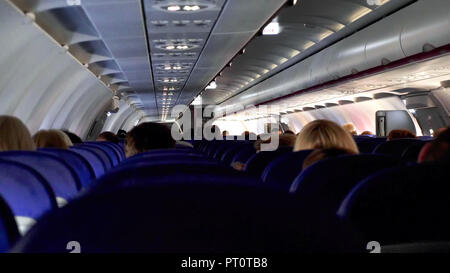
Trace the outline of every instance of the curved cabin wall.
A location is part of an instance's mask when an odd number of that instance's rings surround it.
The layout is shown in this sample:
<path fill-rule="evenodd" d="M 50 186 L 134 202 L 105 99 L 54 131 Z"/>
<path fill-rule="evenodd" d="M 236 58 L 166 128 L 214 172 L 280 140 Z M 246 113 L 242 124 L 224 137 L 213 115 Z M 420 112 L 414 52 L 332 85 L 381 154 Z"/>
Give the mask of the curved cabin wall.
<path fill-rule="evenodd" d="M 82 138 L 86 137 L 92 123 L 111 101 L 112 93 L 102 82 L 43 31 L 29 18 L 6 1 L 0 1 L 0 115 L 12 115 L 21 119 L 33 133 L 41 129 L 67 129 L 77 134 Z"/>
<path fill-rule="evenodd" d="M 395 13 L 306 59 L 254 86 L 221 104 L 220 108 L 234 108 L 234 105 L 256 105 L 315 86 L 350 75 L 356 72 L 360 72 L 417 54 L 430 49 L 430 45 L 436 48 L 450 44 L 450 0 L 420 0 L 419 1 Z"/>
<path fill-rule="evenodd" d="M 386 110 L 407 110 L 405 105 L 402 100 L 396 97 L 382 99 L 362 102 L 326 108 L 291 114 L 283 115 L 281 120 L 288 124 L 291 129 L 298 133 L 307 123 L 317 119 L 325 119 L 333 121 L 341 125 L 348 123 L 354 124 L 359 134 L 365 131 L 370 131 L 376 134 L 376 112 Z M 421 129 L 412 115 L 411 117 L 416 127 L 417 135 L 422 135 Z"/>
<path fill-rule="evenodd" d="M 313 110 L 302 112 L 287 114 L 281 116 L 281 121 L 287 124 L 292 131 L 299 133 L 304 126 L 313 120 L 324 119 L 333 121 L 342 126 L 347 123 L 354 124 L 359 134 L 365 131 L 370 131 L 376 134 L 376 112 L 384 110 L 407 110 L 405 104 L 397 97 L 387 98 L 367 101 Z M 239 135 L 246 130 L 259 134 L 264 133 L 265 124 L 277 121 L 273 118 L 263 118 L 259 119 L 238 121 L 231 121 L 217 120 L 214 124 L 219 126 L 220 129 L 229 131 L 233 135 Z M 417 135 L 421 136 L 422 132 L 415 118 L 411 116 L 416 128 Z"/>

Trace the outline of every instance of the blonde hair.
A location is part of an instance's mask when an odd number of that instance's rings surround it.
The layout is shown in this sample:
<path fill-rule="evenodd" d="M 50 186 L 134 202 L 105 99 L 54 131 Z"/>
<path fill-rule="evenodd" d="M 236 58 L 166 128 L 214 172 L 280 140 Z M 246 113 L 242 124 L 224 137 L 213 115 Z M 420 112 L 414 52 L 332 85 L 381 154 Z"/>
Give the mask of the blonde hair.
<path fill-rule="evenodd" d="M 9 116 L 0 116 L 0 151 L 11 151 L 15 150 L 32 151 L 36 149 L 32 139 L 29 131 L 25 125 L 22 121 L 15 117 Z"/>
<path fill-rule="evenodd" d="M 59 130 L 42 130 L 38 132 L 33 136 L 33 139 L 35 143 L 38 148 L 54 148 L 67 149 L 71 146 L 73 146 L 73 144 L 68 136 L 63 132 Z"/>
<path fill-rule="evenodd" d="M 346 131 L 352 135 L 357 135 L 357 132 L 355 126 L 351 123 L 347 123 L 343 125 L 342 128 Z"/>
<path fill-rule="evenodd" d="M 331 121 L 325 120 L 316 120 L 306 125 L 298 135 L 295 144 L 294 151 L 306 150 L 313 149 L 326 149 L 333 148 L 346 149 L 355 153 L 359 153 L 358 148 L 352 136 L 341 127 L 337 124 Z"/>

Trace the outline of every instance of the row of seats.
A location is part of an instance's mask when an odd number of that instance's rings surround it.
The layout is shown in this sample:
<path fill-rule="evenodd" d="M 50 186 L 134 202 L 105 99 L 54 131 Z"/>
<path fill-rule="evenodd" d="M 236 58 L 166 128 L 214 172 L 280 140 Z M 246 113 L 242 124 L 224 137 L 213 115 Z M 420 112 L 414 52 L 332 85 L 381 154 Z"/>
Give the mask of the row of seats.
<path fill-rule="evenodd" d="M 214 143 L 214 150 L 211 142 L 196 142 L 193 149 L 156 150 L 134 156 L 121 162 L 93 183 L 88 192 L 81 198 L 77 198 L 63 208 L 43 216 L 42 221 L 16 245 L 13 251 L 22 252 L 60 252 L 66 249 L 61 247 L 75 236 L 87 252 L 108 252 L 112 250 L 131 252 L 165 252 L 282 251 L 363 251 L 368 241 L 376 240 L 388 244 L 393 244 L 447 238 L 443 234 L 450 226 L 445 217 L 438 215 L 441 208 L 449 208 L 449 200 L 443 196 L 447 188 L 441 177 L 448 177 L 448 169 L 437 165 L 405 165 L 401 157 L 378 154 L 365 154 L 353 156 L 344 156 L 319 162 L 302 171 L 301 162 L 311 151 L 292 152 L 284 148 L 274 152 L 253 152 L 249 157 L 250 163 L 242 173 L 232 169 L 223 158 L 231 151 L 236 154 L 227 156 L 232 158 L 254 145 L 250 142 L 244 141 Z M 430 235 L 428 230 L 419 224 L 428 222 L 441 224 L 436 234 Z M 401 236 L 392 235 L 401 232 L 401 228 L 395 229 L 393 225 L 408 228 L 408 220 L 417 223 Z M 371 228 L 371 213 L 376 214 L 377 225 L 385 225 L 383 229 Z M 293 165 L 300 166 L 297 173 L 289 173 Z M 394 183 L 398 183 L 398 190 L 390 190 Z M 278 169 L 279 176 L 267 167 Z M 403 213 L 404 217 L 393 217 L 398 213 Z M 385 195 L 388 203 L 381 205 Z M 408 190 L 400 197 L 402 188 Z M 435 197 L 440 201 L 428 202 Z M 257 165 L 267 166 L 258 170 Z M 288 178 L 282 181 L 284 173 Z"/>
<path fill-rule="evenodd" d="M 19 230 L 23 235 L 43 215 L 57 208 L 62 207 L 76 198 L 84 191 L 93 185 L 94 181 L 122 161 L 125 157 L 123 148 L 113 143 L 101 142 L 89 142 L 72 147 L 68 150 L 47 148 L 36 151 L 13 151 L 0 153 L 0 195 L 9 206 L 15 217 Z"/>

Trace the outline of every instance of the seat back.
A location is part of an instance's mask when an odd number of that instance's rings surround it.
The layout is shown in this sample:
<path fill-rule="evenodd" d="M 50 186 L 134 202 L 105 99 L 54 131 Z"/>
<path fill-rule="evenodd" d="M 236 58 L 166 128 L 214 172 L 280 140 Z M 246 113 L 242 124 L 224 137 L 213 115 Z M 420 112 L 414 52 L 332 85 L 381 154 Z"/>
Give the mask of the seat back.
<path fill-rule="evenodd" d="M 280 147 L 275 151 L 262 151 L 251 156 L 247 162 L 246 163 L 244 170 L 246 172 L 257 177 L 261 177 L 264 170 L 272 161 L 281 156 L 287 153 L 292 152 L 293 148 L 294 147 Z"/>
<path fill-rule="evenodd" d="M 105 145 L 100 144 L 84 143 L 79 145 L 76 147 L 80 146 L 84 148 L 90 149 L 101 157 L 104 162 L 107 169 L 108 170 L 117 165 L 118 163 L 118 159 L 113 149 Z"/>
<path fill-rule="evenodd" d="M 209 162 L 213 161 L 199 154 L 147 154 L 146 156 L 142 156 L 132 157 L 126 160 L 119 165 L 121 167 L 125 166 L 130 166 L 134 164 L 141 163 L 151 163 L 155 165 L 163 165 L 167 162 L 176 161 L 183 162 L 187 164 L 194 162 Z"/>
<path fill-rule="evenodd" d="M 350 192 L 341 205 L 338 215 L 358 229 L 368 238 L 387 244 L 411 243 L 416 242 L 450 240 L 450 219 L 447 213 L 450 209 L 450 200 L 449 196 L 450 186 L 448 179 L 450 172 L 448 166 L 420 164 L 422 165 L 405 166 L 383 171 L 375 174 L 362 181 Z"/>
<path fill-rule="evenodd" d="M 382 154 L 394 156 L 401 157 L 405 150 L 410 146 L 419 143 L 424 143 L 420 140 L 416 139 L 397 139 L 389 141 L 380 144 L 374 149 L 373 153 L 376 154 Z"/>
<path fill-rule="evenodd" d="M 21 151 L 12 151 L 8 152 L 0 152 L 0 158 L 21 163 L 30 167 L 39 173 L 51 187 L 57 198 L 58 204 L 63 205 L 74 198 L 78 194 L 82 187 L 81 181 L 71 165 L 68 164 L 63 160 L 56 156 L 41 152 Z"/>
<path fill-rule="evenodd" d="M 84 147 L 78 145 L 70 148 L 70 150 L 80 155 L 86 159 L 90 164 L 95 173 L 95 177 L 98 178 L 103 175 L 106 171 L 106 168 L 105 164 L 100 156 L 92 150 L 84 148 Z"/>
<path fill-rule="evenodd" d="M 417 162 L 418 160 L 419 155 L 422 149 L 427 143 L 426 141 L 422 141 L 411 145 L 405 149 L 402 155 L 402 159 L 407 162 Z"/>
<path fill-rule="evenodd" d="M 13 214 L 8 205 L 0 195 L 0 253 L 4 253 L 7 252 L 20 236 L 18 230 Z"/>
<path fill-rule="evenodd" d="M 239 148 L 238 151 L 232 159 L 231 163 L 234 162 L 239 162 L 246 163 L 252 156 L 256 154 L 256 151 L 252 145 L 246 145 L 244 146 Z"/>
<path fill-rule="evenodd" d="M 344 198 L 359 181 L 375 173 L 384 169 L 396 167 L 399 163 L 399 159 L 382 155 L 356 155 L 344 156 L 320 161 L 310 166 L 301 172 L 299 176 L 295 179 L 289 191 L 295 194 L 301 201 L 308 204 L 311 209 L 327 212 L 335 214 L 341 203 Z"/>
<path fill-rule="evenodd" d="M 218 184 L 223 183 L 228 184 L 234 181 L 239 181 L 239 183 L 250 183 L 261 184 L 260 180 L 249 177 L 233 169 L 209 160 L 199 158 L 192 160 L 175 159 L 162 161 L 150 161 L 148 160 L 136 161 L 131 164 L 124 164 L 115 169 L 96 181 L 96 185 L 105 185 L 105 187 L 127 187 L 135 185 L 144 185 L 158 183 L 169 183 L 178 182 L 187 184 L 199 181 L 207 181 Z"/>
<path fill-rule="evenodd" d="M 56 197 L 51 187 L 40 174 L 33 169 L 24 164 L 18 162 L 0 159 L 0 194 L 10 207 L 16 219 L 20 231 L 24 232 L 40 217 L 47 212 L 57 208 Z"/>
<path fill-rule="evenodd" d="M 277 158 L 268 165 L 265 169 L 261 177 L 264 183 L 270 184 L 279 187 L 288 191 L 294 180 L 300 173 L 302 170 L 303 161 L 308 157 L 312 150 L 302 150 L 304 151 L 292 152 L 284 154 Z"/>
<path fill-rule="evenodd" d="M 86 158 L 75 152 L 70 150 L 59 149 L 53 148 L 44 148 L 39 150 L 40 152 L 49 154 L 54 155 L 58 157 L 69 165 L 73 167 L 73 169 L 77 174 L 80 180 L 83 187 L 87 187 L 95 178 L 95 174 L 94 170 L 91 165 Z"/>
<path fill-rule="evenodd" d="M 287 194 L 254 187 L 208 183 L 197 184 L 160 184 L 143 187 L 137 186 L 109 192 L 92 192 L 68 206 L 52 213 L 36 225 L 34 229 L 15 246 L 12 252 L 42 253 L 68 252 L 65 248 L 67 242 L 76 239 L 82 247 L 82 253 L 136 252 L 141 253 L 193 253 L 280 252 L 330 252 L 355 251 L 355 245 L 365 245 L 353 237 L 353 232 L 340 229 L 337 221 L 323 224 L 331 231 L 322 234 L 312 220 L 305 225 L 305 219 L 300 218 L 294 200 Z"/>
<path fill-rule="evenodd" d="M 246 142 L 239 142 L 229 148 L 225 151 L 220 159 L 221 162 L 225 165 L 229 165 L 233 162 L 233 158 L 244 148 L 252 145 Z"/>
<path fill-rule="evenodd" d="M 121 162 L 124 158 L 124 153 L 121 152 L 123 151 L 120 147 L 120 146 L 112 142 L 104 142 L 99 141 L 95 142 L 84 142 L 84 144 L 95 145 L 105 150 L 111 158 L 112 159 L 114 164 L 116 165 Z"/>

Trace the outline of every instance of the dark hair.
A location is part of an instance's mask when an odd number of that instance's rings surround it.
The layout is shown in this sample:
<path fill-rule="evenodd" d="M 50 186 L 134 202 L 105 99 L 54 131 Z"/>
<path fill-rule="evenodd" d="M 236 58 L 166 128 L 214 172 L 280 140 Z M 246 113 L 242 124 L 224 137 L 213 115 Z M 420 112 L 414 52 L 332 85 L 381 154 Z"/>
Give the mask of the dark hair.
<path fill-rule="evenodd" d="M 112 142 L 118 144 L 120 142 L 119 138 L 113 133 L 108 131 L 106 132 L 102 132 L 97 138 L 98 141 L 100 138 L 106 140 L 104 141 Z"/>
<path fill-rule="evenodd" d="M 408 138 L 416 138 L 416 135 L 412 132 L 408 130 L 404 129 L 395 129 L 397 130 L 392 130 L 389 134 L 387 138 L 389 140 L 399 139 Z"/>
<path fill-rule="evenodd" d="M 119 131 L 118 129 L 117 137 L 120 139 L 125 139 L 127 135 L 127 132 L 124 130 L 120 129 Z"/>
<path fill-rule="evenodd" d="M 69 138 L 73 144 L 79 144 L 83 143 L 82 139 L 77 135 L 71 132 L 66 130 L 62 130 Z"/>
<path fill-rule="evenodd" d="M 157 149 L 167 149 L 174 148 L 176 143 L 171 134 L 171 130 L 166 126 L 162 124 L 156 123 L 142 123 L 136 127 L 131 130 L 127 135 L 126 141 L 127 155 L 130 156 L 150 150 Z"/>
<path fill-rule="evenodd" d="M 435 140 L 431 142 L 426 144 L 421 151 L 419 155 L 418 161 L 419 163 L 430 162 L 438 162 L 443 163 L 450 164 L 450 127 L 440 131 Z"/>

